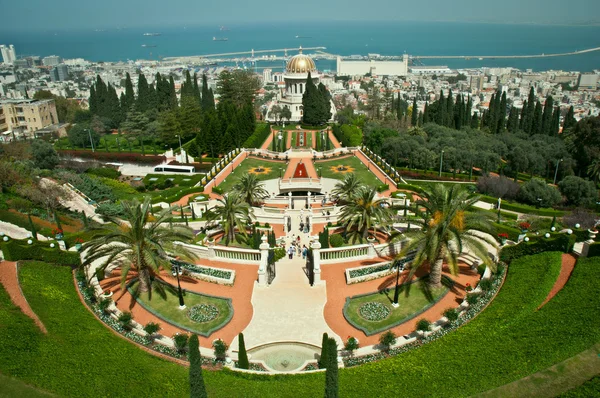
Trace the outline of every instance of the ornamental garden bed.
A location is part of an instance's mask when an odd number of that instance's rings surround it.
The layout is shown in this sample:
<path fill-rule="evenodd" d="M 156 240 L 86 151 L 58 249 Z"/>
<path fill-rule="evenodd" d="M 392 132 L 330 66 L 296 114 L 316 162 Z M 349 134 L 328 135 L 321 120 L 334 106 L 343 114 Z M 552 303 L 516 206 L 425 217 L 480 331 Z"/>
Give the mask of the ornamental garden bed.
<path fill-rule="evenodd" d="M 368 336 L 382 332 L 416 317 L 442 299 L 449 290 L 446 286 L 441 287 L 429 292 L 426 289 L 425 280 L 421 279 L 400 286 L 399 307 L 395 308 L 391 305 L 394 294 L 394 287 L 381 291 L 359 295 L 347 298 L 343 311 L 344 316 L 351 325 L 364 332 Z M 406 296 L 406 289 L 410 288 L 410 294 Z"/>
<path fill-rule="evenodd" d="M 233 308 L 230 300 L 232 299 L 200 294 L 183 289 L 186 309 L 180 311 L 177 291 L 177 287 L 167 285 L 165 289 L 166 299 L 155 293 L 150 301 L 145 293 L 135 298 L 137 302 L 145 309 L 164 321 L 187 331 L 198 334 L 205 337 L 209 337 L 214 332 L 224 327 L 230 321 L 233 316 Z M 137 280 L 128 287 L 131 294 L 136 288 Z"/>
<path fill-rule="evenodd" d="M 375 279 L 389 275 L 396 272 L 396 268 L 390 268 L 391 262 L 384 262 L 365 266 L 350 268 L 346 269 L 345 273 L 347 284 L 351 284 L 358 283 Z M 405 265 L 414 259 L 414 254 L 411 254 L 397 261 L 403 270 Z"/>
<path fill-rule="evenodd" d="M 175 260 L 171 260 L 172 264 L 181 266 L 182 269 L 189 275 L 197 279 L 203 280 L 208 282 L 231 286 L 234 284 L 235 278 L 235 271 L 231 270 L 216 268 L 194 264 L 184 262 Z"/>

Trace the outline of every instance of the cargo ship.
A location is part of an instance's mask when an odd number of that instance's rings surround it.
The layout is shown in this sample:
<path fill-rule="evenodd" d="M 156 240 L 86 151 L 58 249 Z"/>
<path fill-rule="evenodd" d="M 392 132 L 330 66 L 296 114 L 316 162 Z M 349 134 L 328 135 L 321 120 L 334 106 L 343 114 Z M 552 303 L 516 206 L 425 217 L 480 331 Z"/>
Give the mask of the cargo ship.
<path fill-rule="evenodd" d="M 213 37 L 213 41 L 228 41 L 228 38 L 221 38 Z"/>

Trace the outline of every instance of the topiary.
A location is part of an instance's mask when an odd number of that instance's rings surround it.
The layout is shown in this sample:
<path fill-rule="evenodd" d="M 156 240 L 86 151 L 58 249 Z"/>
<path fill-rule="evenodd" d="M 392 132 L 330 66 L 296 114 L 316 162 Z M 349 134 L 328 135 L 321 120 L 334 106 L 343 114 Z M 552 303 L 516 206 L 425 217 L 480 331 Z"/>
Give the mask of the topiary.
<path fill-rule="evenodd" d="M 453 308 L 450 308 L 444 311 L 444 315 L 448 320 L 450 322 L 456 321 L 458 318 L 458 314 L 457 310 Z"/>
<path fill-rule="evenodd" d="M 180 353 L 182 353 L 186 351 L 188 346 L 188 340 L 189 338 L 187 334 L 182 334 L 178 333 L 173 336 L 173 340 L 175 345 L 176 350 Z"/>
<path fill-rule="evenodd" d="M 344 241 L 343 237 L 339 234 L 334 234 L 329 237 L 329 243 L 331 247 L 335 248 L 343 246 L 344 242 Z"/>
<path fill-rule="evenodd" d="M 383 350 L 388 351 L 390 348 L 390 346 L 396 343 L 397 337 L 395 333 L 389 330 L 381 335 L 380 334 L 379 342 L 383 349 Z"/>
<path fill-rule="evenodd" d="M 416 330 L 420 331 L 425 332 L 429 331 L 431 327 L 431 322 L 428 320 L 424 318 L 421 318 L 416 324 Z"/>

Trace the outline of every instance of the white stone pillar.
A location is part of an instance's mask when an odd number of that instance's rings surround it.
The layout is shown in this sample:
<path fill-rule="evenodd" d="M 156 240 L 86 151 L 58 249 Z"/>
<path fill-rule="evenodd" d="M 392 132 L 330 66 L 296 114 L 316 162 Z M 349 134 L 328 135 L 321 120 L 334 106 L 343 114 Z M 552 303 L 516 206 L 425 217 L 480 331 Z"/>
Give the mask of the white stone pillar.
<path fill-rule="evenodd" d="M 258 273 L 258 284 L 261 286 L 266 286 L 267 282 L 266 272 L 268 264 L 269 245 L 267 242 L 267 237 L 262 235 L 260 247 L 261 258 Z"/>
<path fill-rule="evenodd" d="M 321 275 L 320 262 L 320 252 L 321 246 L 320 241 L 316 240 L 311 243 L 312 253 L 313 253 L 314 277 L 314 284 L 321 284 L 321 278 L 320 273 Z"/>
<path fill-rule="evenodd" d="M 288 204 L 290 211 L 292 208 L 292 192 L 289 192 L 288 195 Z"/>
<path fill-rule="evenodd" d="M 307 195 L 308 195 L 307 198 L 307 205 L 308 207 L 306 208 L 310 209 L 311 207 L 310 200 L 311 196 L 311 192 L 308 192 Z"/>
<path fill-rule="evenodd" d="M 369 242 L 368 245 L 368 254 L 369 258 L 376 257 L 376 252 L 374 247 L 374 243 L 373 242 Z"/>
<path fill-rule="evenodd" d="M 208 244 L 208 258 L 215 258 L 216 254 L 215 253 L 215 244 L 214 239 L 210 238 L 209 237 Z"/>
<path fill-rule="evenodd" d="M 309 215 L 309 234 L 312 233 L 313 229 L 313 215 L 311 212 Z"/>

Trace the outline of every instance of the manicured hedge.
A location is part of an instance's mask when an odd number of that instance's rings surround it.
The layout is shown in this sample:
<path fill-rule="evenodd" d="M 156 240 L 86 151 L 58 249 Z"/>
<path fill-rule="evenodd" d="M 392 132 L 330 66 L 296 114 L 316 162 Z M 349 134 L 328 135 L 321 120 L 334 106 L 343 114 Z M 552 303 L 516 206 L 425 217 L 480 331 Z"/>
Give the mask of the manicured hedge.
<path fill-rule="evenodd" d="M 548 216 L 550 217 L 555 216 L 559 217 L 563 216 L 566 212 L 547 208 L 542 208 L 538 209 L 534 207 L 523 204 L 515 203 L 510 203 L 504 199 L 501 204 L 501 210 L 507 210 L 525 214 L 531 214 L 541 216 Z M 487 203 L 493 204 L 497 204 L 498 199 L 490 196 L 485 195 L 481 195 L 480 200 Z"/>
<path fill-rule="evenodd" d="M 195 193 L 202 194 L 204 191 L 204 187 L 200 186 L 201 187 L 194 187 L 180 190 L 179 192 L 173 195 L 167 197 L 157 196 L 152 198 L 151 202 L 154 203 L 165 202 L 170 204 L 179 200 L 183 197 L 189 194 Z"/>
<path fill-rule="evenodd" d="M 589 246 L 588 257 L 595 257 L 600 256 L 600 242 L 596 242 L 598 243 L 594 243 Z"/>
<path fill-rule="evenodd" d="M 83 150 L 58 150 L 59 155 L 64 156 L 80 157 L 85 158 L 90 158 L 98 160 L 133 163 L 137 163 L 160 164 L 166 162 L 166 157 L 162 156 L 146 155 L 144 156 L 138 153 L 101 152 L 97 151 L 95 152 Z"/>
<path fill-rule="evenodd" d="M 260 148 L 270 133 L 270 125 L 268 124 L 261 125 L 259 124 L 253 134 L 244 142 L 243 147 L 246 148 Z"/>
<path fill-rule="evenodd" d="M 55 248 L 50 248 L 50 242 L 34 241 L 30 246 L 25 240 L 21 241 L 17 240 L 10 240 L 7 242 L 1 242 L 0 247 L 6 260 L 10 261 L 31 260 L 47 261 L 55 264 L 75 267 L 81 264 L 80 256 L 78 252 L 68 252 L 59 250 L 57 242 Z"/>
<path fill-rule="evenodd" d="M 501 251 L 500 256 L 500 260 L 509 263 L 515 259 L 523 256 L 536 254 L 549 251 L 560 251 L 568 254 L 572 249 L 575 242 L 575 235 L 559 234 L 553 234 L 549 239 L 542 236 L 534 237 L 530 237 L 530 242 L 522 242 L 516 245 L 504 247 Z"/>
<path fill-rule="evenodd" d="M 518 240 L 518 236 L 522 233 L 519 229 L 496 223 L 492 223 L 496 231 L 496 236 L 501 233 L 507 233 L 509 237 L 508 238 L 508 239 L 516 242 Z"/>

